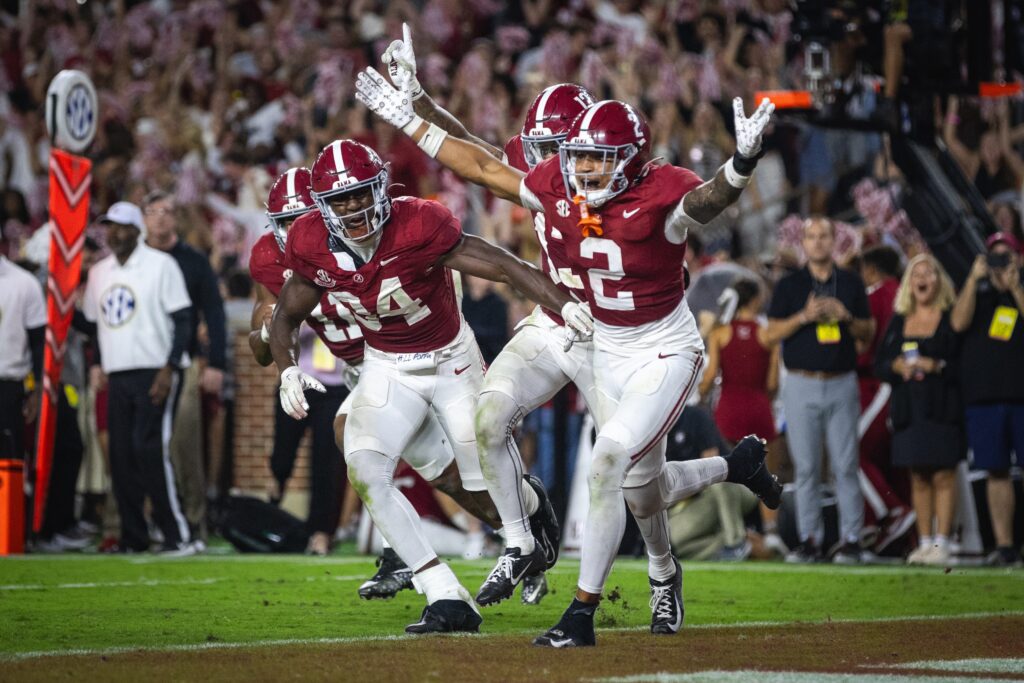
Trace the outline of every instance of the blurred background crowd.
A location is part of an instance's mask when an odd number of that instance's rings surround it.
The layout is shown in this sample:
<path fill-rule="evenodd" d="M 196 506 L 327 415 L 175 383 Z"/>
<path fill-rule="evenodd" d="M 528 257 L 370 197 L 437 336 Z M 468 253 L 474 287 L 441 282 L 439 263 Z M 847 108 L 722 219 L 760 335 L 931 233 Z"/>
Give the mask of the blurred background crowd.
<path fill-rule="evenodd" d="M 499 146 L 520 130 L 525 109 L 545 85 L 574 81 L 601 98 L 623 99 L 641 108 L 651 124 L 653 155 L 709 178 L 733 152 L 731 100 L 740 96 L 751 112 L 757 90 L 802 88 L 807 67 L 792 40 L 800 18 L 786 0 L 486 0 L 218 1 L 43 0 L 0 5 L 0 224 L 8 257 L 36 270 L 46 259 L 48 141 L 41 112 L 46 87 L 59 69 L 79 68 L 91 75 L 99 95 L 100 127 L 93 148 L 92 212 L 96 217 L 119 199 L 143 206 L 149 192 L 164 191 L 165 216 L 181 240 L 208 257 L 226 303 L 229 330 L 248 331 L 248 250 L 266 228 L 264 204 L 272 179 L 290 166 L 310 166 L 320 147 L 341 136 L 371 145 L 391 165 L 397 192 L 436 198 L 454 211 L 468 232 L 482 235 L 536 263 L 539 254 L 529 213 L 462 183 L 422 154 L 407 137 L 371 116 L 353 97 L 355 74 L 378 58 L 406 21 L 413 27 L 421 84 L 475 134 Z M 909 318 L 914 311 L 909 265 L 924 263 L 942 281 L 941 264 L 920 258 L 929 247 L 900 204 L 908 185 L 892 160 L 887 134 L 814 125 L 798 117 L 776 116 L 753 182 L 739 201 L 689 244 L 688 266 L 694 282 L 690 302 L 708 340 L 746 320 L 756 328 L 777 280 L 805 264 L 805 216 L 831 217 L 834 263 L 857 274 L 868 289 L 876 331 L 857 367 L 865 411 L 883 381 L 894 388 L 916 376 L 875 364 L 893 313 Z M 1019 562 L 1020 522 L 1013 532 L 1013 487 L 995 491 L 1011 520 L 963 510 L 973 479 L 961 468 L 959 493 L 935 471 L 955 471 L 968 448 L 951 460 L 893 461 L 884 415 L 881 438 L 861 459 L 867 515 L 859 545 L 872 552 L 905 554 L 936 536 L 955 537 L 964 524 L 973 525 L 972 553 L 997 547 L 1002 561 Z M 935 96 L 933 130 L 982 197 L 1001 236 L 989 250 L 1008 254 L 1019 287 L 1024 135 L 1024 100 Z M 724 495 L 703 510 L 695 527 L 678 510 L 679 548 L 700 556 L 730 559 L 781 554 L 807 540 L 780 520 L 760 518 L 752 501 Z M 526 419 L 523 451 L 565 510 L 582 420 L 580 403 L 570 389 Z M 218 498 L 233 488 L 232 416 L 220 403 L 232 401 L 237 387 L 229 361 L 225 384 L 203 394 L 204 497 Z M 714 404 L 729 382 L 726 339 L 716 340 L 723 348 L 721 385 L 706 376 L 701 401 L 669 437 L 675 457 L 699 457 L 740 438 Z M 509 292 L 469 279 L 463 304 L 486 355 L 493 357 L 531 306 Z M 849 27 L 833 47 L 833 67 L 841 80 L 864 68 L 849 56 L 884 41 L 846 8 Z M 773 434 L 787 432 L 782 401 L 771 402 L 779 385 L 777 341 L 766 342 L 765 385 Z M 1016 433 L 1024 432 L 1024 386 L 1014 395 L 967 397 L 967 403 L 1011 405 Z M 846 109 L 874 110 L 881 92 L 867 87 L 850 98 Z M 197 343 L 204 358 L 225 356 L 201 324 Z M 984 347 L 955 341 L 943 351 L 954 368 L 961 349 L 984 354 Z M 104 255 L 104 229 L 89 227 L 91 257 Z M 961 500 L 955 521 L 944 507 L 933 530 L 932 513 L 951 498 Z M 76 541 L 72 517 L 49 532 Z M 346 531 L 356 516 L 351 494 L 339 526 Z M 983 263 L 970 272 L 975 283 L 995 277 Z M 817 539 L 818 545 L 843 544 L 836 530 Z M 1010 276 L 997 275 L 999 293 L 1013 290 Z M 1021 349 L 1020 320 L 1006 341 Z M 101 383 L 95 372 L 81 376 L 83 389 Z M 971 335 L 970 315 L 950 334 Z M 772 449 L 780 464 L 786 461 L 785 439 Z M 990 468 L 1012 483 L 1010 463 Z M 954 409 L 950 420 L 963 433 L 964 413 Z M 88 505 L 75 513 L 99 524 Z M 102 498 L 102 486 L 88 484 L 85 489 Z M 973 486 L 984 500 L 983 482 Z"/>

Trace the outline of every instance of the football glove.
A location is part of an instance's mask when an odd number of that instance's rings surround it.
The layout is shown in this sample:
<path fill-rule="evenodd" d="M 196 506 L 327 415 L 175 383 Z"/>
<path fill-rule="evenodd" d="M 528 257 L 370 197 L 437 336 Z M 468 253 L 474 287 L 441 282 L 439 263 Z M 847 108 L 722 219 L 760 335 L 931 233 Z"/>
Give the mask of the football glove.
<path fill-rule="evenodd" d="M 592 338 L 594 328 L 593 317 L 588 303 L 582 303 L 571 301 L 565 304 L 561 310 L 561 317 L 565 320 L 566 330 L 566 342 L 565 347 L 566 352 L 575 341 L 587 341 Z"/>
<path fill-rule="evenodd" d="M 401 91 L 389 83 L 381 74 L 370 66 L 356 76 L 356 98 L 375 114 L 397 128 L 403 129 L 417 118 L 414 112 L 408 82 L 401 83 Z M 411 130 L 406 132 L 411 135 Z"/>
<path fill-rule="evenodd" d="M 311 389 L 323 393 L 327 392 L 324 385 L 316 379 L 300 370 L 297 366 L 291 366 L 281 373 L 281 383 L 279 391 L 282 408 L 291 417 L 298 420 L 307 417 L 309 406 L 304 395 L 304 390 Z"/>
<path fill-rule="evenodd" d="M 733 101 L 734 117 L 736 136 L 736 152 L 745 158 L 756 158 L 761 151 L 763 133 L 769 122 L 776 106 L 765 97 L 750 118 L 747 118 L 744 113 L 743 103 L 741 97 L 736 97 Z"/>
<path fill-rule="evenodd" d="M 416 76 L 417 69 L 410 28 L 407 23 L 403 23 L 403 40 L 393 40 L 380 59 L 387 67 L 390 79 L 400 90 L 406 84 L 412 100 L 417 99 L 423 95 L 423 90 Z"/>

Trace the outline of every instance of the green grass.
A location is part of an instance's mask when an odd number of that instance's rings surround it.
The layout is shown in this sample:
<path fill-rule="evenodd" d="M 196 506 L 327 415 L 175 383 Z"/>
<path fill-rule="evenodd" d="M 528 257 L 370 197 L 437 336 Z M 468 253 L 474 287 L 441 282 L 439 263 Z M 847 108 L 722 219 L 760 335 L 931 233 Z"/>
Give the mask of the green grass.
<path fill-rule="evenodd" d="M 40 556 L 0 560 L 0 654 L 40 651 L 166 646 L 396 635 L 420 615 L 424 599 L 408 590 L 392 601 L 363 602 L 357 598 L 356 587 L 375 570 L 370 558 L 335 555 L 331 557 L 209 555 L 197 558 L 163 559 L 152 557 Z M 778 564 L 721 565 L 690 562 L 686 567 L 684 586 L 688 625 L 866 619 L 1015 611 L 1024 608 L 1024 572 L 1007 570 L 921 570 L 887 567 L 841 569 L 828 566 L 796 567 Z M 570 598 L 579 563 L 564 559 L 549 576 L 553 591 L 540 607 L 525 607 L 515 599 L 484 610 L 484 633 L 538 632 L 554 623 Z M 634 560 L 618 561 L 610 579 L 597 626 L 608 628 L 642 627 L 650 621 L 645 563 Z M 470 592 L 475 591 L 492 565 L 491 559 L 451 564 Z"/>

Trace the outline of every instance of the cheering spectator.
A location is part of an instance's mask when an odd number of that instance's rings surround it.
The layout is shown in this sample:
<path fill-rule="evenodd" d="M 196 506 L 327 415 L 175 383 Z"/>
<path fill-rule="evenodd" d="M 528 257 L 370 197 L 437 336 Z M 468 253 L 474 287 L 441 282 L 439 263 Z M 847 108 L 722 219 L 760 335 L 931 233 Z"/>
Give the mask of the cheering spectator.
<path fill-rule="evenodd" d="M 861 560 L 860 537 L 863 520 L 863 503 L 858 482 L 858 389 L 854 371 L 856 360 L 855 340 L 871 340 L 874 330 L 864 286 L 857 274 L 838 268 L 834 261 L 835 227 L 827 218 L 809 218 L 802 227 L 802 244 L 808 263 L 804 268 L 783 278 L 775 287 L 769 311 L 768 343 L 782 342 L 782 357 L 789 373 L 782 391 L 787 424 L 787 440 L 795 468 L 797 517 L 800 546 L 786 557 L 790 562 L 812 562 L 818 560 L 822 525 L 821 494 L 821 462 L 826 441 L 835 481 L 840 520 L 840 543 L 832 559 L 838 563 L 856 563 Z"/>
<path fill-rule="evenodd" d="M 952 311 L 951 322 L 954 330 L 964 334 L 961 362 L 961 382 L 966 409 L 966 422 L 968 442 L 973 454 L 973 468 L 988 472 L 987 490 L 989 510 L 997 548 L 987 558 L 991 565 L 1017 565 L 1021 558 L 1013 546 L 1014 490 L 1009 474 L 1012 450 L 1016 452 L 1019 464 L 1024 448 L 1024 325 L 1020 319 L 1024 306 L 1024 287 L 1021 282 L 1020 243 L 1006 232 L 990 235 L 986 243 L 988 253 L 977 257 Z"/>
<path fill-rule="evenodd" d="M 922 254 L 911 260 L 898 290 L 894 313 L 876 357 L 876 375 L 891 385 L 890 417 L 893 431 L 892 444 L 892 464 L 911 469 L 912 495 L 920 543 L 907 559 L 910 564 L 945 564 L 949 559 L 949 540 L 956 503 L 955 466 L 965 456 L 966 444 L 962 421 L 963 413 L 957 368 L 958 340 L 950 321 L 950 313 L 955 297 L 952 281 L 932 255 Z M 936 530 L 932 534 L 933 516 Z"/>

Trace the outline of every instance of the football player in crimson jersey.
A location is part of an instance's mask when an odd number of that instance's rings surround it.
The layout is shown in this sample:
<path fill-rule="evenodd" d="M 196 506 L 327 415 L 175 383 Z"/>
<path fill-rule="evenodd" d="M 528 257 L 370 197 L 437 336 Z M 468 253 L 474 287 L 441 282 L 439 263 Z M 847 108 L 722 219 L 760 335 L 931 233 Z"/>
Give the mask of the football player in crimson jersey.
<path fill-rule="evenodd" d="M 665 508 L 721 480 L 746 484 L 773 509 L 780 503 L 781 487 L 764 465 L 764 442 L 753 436 L 743 439 L 728 457 L 664 463 L 664 436 L 678 417 L 698 377 L 704 346 L 683 296 L 683 260 L 688 229 L 698 230 L 737 198 L 750 179 L 773 106 L 765 100 L 749 120 L 736 99 L 737 153 L 706 184 L 688 170 L 649 161 L 650 134 L 645 120 L 630 104 L 608 100 L 591 105 L 575 119 L 557 156 L 540 163 L 526 174 L 495 159 L 485 148 L 453 137 L 414 114 L 410 81 L 395 89 L 371 67 L 357 76 L 357 97 L 377 114 L 411 136 L 424 151 L 463 178 L 488 188 L 494 193 L 540 213 L 563 235 L 570 265 L 586 275 L 583 285 L 595 316 L 594 369 L 598 398 L 594 419 L 601 425 L 595 442 L 589 482 L 591 503 L 583 541 L 580 576 L 575 598 L 557 625 L 533 641 L 538 645 L 563 647 L 595 644 L 593 616 L 625 527 L 624 498 L 637 520 L 664 518 Z M 661 580 L 652 581 L 652 603 L 665 608 L 678 625 L 682 621 L 681 570 L 666 547 L 668 565 Z"/>
<path fill-rule="evenodd" d="M 482 360 L 473 336 L 459 310 L 450 269 L 506 283 L 549 308 L 560 311 L 568 326 L 586 338 L 593 326 L 588 309 L 560 290 L 539 270 L 479 238 L 464 235 L 456 218 L 440 204 L 412 197 L 389 196 L 389 171 L 372 149 L 351 140 L 337 140 L 323 149 L 312 169 L 311 189 L 319 210 L 299 217 L 289 232 L 285 260 L 294 273 L 282 289 L 270 329 L 270 348 L 281 375 L 281 402 L 287 413 L 302 418 L 308 405 L 302 391 L 318 384 L 296 367 L 292 353 L 294 332 L 325 293 L 352 313 L 366 337 L 365 361 L 354 393 L 343 439 L 350 479 L 384 537 L 414 573 L 414 581 L 426 594 L 428 602 L 420 621 L 407 627 L 407 632 L 476 631 L 481 620 L 468 593 L 427 544 L 417 516 L 391 482 L 395 464 L 429 414 L 436 415 L 453 449 L 462 487 L 468 494 L 463 506 L 499 527 L 501 522 L 486 491 L 475 446 L 474 414 L 483 374 Z M 545 496 L 541 503 L 545 517 L 556 523 Z M 524 480 L 525 495 L 544 496 Z"/>

